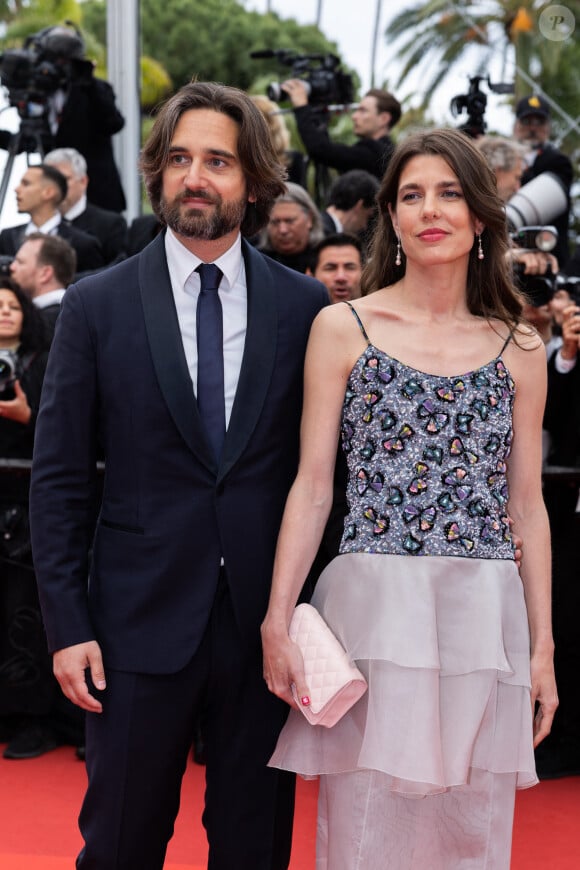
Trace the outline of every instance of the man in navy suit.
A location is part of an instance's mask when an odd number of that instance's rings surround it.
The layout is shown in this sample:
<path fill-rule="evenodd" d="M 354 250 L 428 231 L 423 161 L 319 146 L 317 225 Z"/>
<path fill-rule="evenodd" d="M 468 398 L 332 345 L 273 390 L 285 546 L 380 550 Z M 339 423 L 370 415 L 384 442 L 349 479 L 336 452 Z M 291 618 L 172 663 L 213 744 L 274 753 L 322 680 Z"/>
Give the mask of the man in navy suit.
<path fill-rule="evenodd" d="M 76 863 L 79 870 L 161 870 L 179 803 L 180 786 L 199 712 L 202 716 L 207 759 L 204 822 L 208 837 L 210 870 L 284 870 L 289 862 L 294 783 L 267 765 L 287 709 L 269 693 L 263 680 L 259 626 L 266 610 L 277 533 L 286 497 L 297 467 L 303 357 L 311 322 L 328 300 L 325 287 L 264 257 L 244 241 L 265 225 L 273 201 L 283 190 L 283 168 L 278 164 L 263 117 L 243 91 L 214 84 L 194 83 L 184 86 L 159 112 L 140 163 L 152 206 L 167 228 L 138 255 L 70 287 L 63 302 L 49 362 L 38 423 L 31 492 L 32 539 L 43 613 L 56 675 L 66 696 L 87 711 L 86 753 L 89 782 L 79 822 L 86 843 Z M 219 353 L 207 363 L 207 338 L 218 333 L 197 311 L 209 294 L 221 312 Z M 217 445 L 207 406 L 207 378 L 217 376 L 211 396 L 221 409 L 223 446 Z M 95 530 L 93 508 L 96 485 L 95 461 L 100 447 L 106 456 L 103 495 Z M 217 265 L 211 290 L 196 270 L 204 263 Z"/>

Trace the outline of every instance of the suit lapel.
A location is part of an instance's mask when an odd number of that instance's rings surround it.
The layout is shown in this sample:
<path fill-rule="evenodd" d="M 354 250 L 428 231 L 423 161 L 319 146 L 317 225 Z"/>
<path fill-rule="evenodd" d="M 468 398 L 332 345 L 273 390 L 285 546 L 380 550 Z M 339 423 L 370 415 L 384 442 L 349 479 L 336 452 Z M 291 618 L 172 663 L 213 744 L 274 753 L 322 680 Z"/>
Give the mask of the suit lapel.
<path fill-rule="evenodd" d="M 275 359 L 278 315 L 276 295 L 272 286 L 272 279 L 263 256 L 243 240 L 242 249 L 245 263 L 248 303 L 246 336 L 241 369 L 219 471 L 218 479 L 223 478 L 233 466 L 245 448 L 255 428 L 265 401 Z"/>
<path fill-rule="evenodd" d="M 154 366 L 159 384 L 172 417 L 184 440 L 190 448 L 211 471 L 216 472 L 216 463 L 206 437 L 199 414 L 185 355 L 166 262 L 163 232 L 140 254 L 139 267 L 139 281 L 146 328 Z"/>

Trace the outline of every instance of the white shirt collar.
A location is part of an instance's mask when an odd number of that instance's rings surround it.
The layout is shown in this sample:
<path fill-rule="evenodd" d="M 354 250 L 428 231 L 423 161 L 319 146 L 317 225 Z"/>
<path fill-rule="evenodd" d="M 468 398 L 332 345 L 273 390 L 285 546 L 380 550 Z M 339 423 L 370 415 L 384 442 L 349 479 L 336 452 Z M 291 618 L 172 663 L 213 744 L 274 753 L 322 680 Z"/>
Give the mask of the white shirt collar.
<path fill-rule="evenodd" d="M 188 278 L 195 269 L 203 262 L 199 257 L 188 250 L 178 239 L 169 227 L 165 236 L 165 245 L 168 265 L 172 282 L 175 286 L 183 289 Z M 239 276 L 242 259 L 241 240 L 241 234 L 238 234 L 235 241 L 227 251 L 213 262 L 220 268 L 230 288 L 233 287 Z M 223 289 L 223 278 L 221 286 Z"/>
<path fill-rule="evenodd" d="M 57 213 L 50 218 L 41 226 L 37 226 L 31 221 L 27 224 L 25 231 L 25 235 L 28 235 L 34 232 L 40 232 L 46 234 L 54 234 L 54 233 L 60 224 L 62 219 L 60 213 Z"/>
<path fill-rule="evenodd" d="M 33 302 L 36 307 L 40 309 L 43 309 L 50 306 L 60 304 L 65 293 L 65 288 L 58 288 L 39 295 L 33 298 Z"/>
<path fill-rule="evenodd" d="M 67 220 L 72 221 L 78 217 L 86 210 L 87 204 L 87 198 L 85 193 L 80 198 L 64 215 Z"/>

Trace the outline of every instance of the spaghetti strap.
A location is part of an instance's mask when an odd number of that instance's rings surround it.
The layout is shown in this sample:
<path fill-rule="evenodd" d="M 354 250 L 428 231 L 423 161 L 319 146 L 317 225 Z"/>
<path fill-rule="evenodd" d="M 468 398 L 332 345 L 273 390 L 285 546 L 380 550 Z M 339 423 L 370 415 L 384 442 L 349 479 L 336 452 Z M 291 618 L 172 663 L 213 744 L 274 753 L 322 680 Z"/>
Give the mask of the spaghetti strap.
<path fill-rule="evenodd" d="M 346 302 L 347 305 L 351 310 L 367 343 L 367 345 L 371 345 L 371 342 L 367 334 L 363 324 L 358 314 L 350 302 Z"/>
<path fill-rule="evenodd" d="M 513 330 L 511 330 L 500 351 L 498 355 L 500 357 L 501 357 L 506 348 L 512 339 L 513 337 Z"/>

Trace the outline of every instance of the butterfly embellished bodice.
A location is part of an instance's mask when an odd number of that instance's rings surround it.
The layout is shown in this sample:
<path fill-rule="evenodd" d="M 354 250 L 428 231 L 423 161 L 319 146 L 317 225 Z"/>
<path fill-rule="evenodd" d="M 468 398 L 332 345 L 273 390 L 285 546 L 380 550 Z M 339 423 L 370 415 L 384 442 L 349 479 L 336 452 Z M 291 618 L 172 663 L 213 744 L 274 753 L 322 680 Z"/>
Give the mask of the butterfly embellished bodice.
<path fill-rule="evenodd" d="M 359 324 L 369 345 L 356 362 L 349 377 L 343 406 L 341 435 L 349 471 L 347 493 L 349 508 L 340 549 L 340 553 L 377 553 L 514 559 L 513 547 L 506 510 L 508 497 L 506 466 L 512 438 L 512 406 L 516 387 L 500 355 L 478 369 L 455 378 L 426 374 L 402 364 L 371 344 L 359 319 Z"/>

